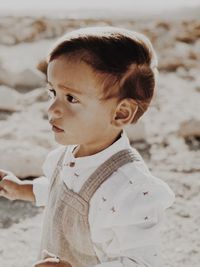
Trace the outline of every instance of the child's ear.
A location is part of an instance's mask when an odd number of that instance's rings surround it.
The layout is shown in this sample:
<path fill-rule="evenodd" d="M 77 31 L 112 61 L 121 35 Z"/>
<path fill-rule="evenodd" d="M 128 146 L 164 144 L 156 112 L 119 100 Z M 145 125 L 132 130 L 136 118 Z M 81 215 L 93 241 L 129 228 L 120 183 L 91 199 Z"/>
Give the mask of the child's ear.
<path fill-rule="evenodd" d="M 44 74 L 45 74 L 46 77 L 47 75 L 47 70 L 48 64 L 46 60 L 47 59 L 44 59 L 40 61 L 39 62 L 36 67 L 36 68 Z"/>
<path fill-rule="evenodd" d="M 128 98 L 129 99 L 124 99 L 120 101 L 120 102 L 117 106 L 115 111 L 115 115 L 113 120 L 112 123 L 117 127 L 122 127 L 126 125 L 131 123 L 133 121 L 134 117 L 137 112 L 138 108 L 138 104 L 132 99 Z"/>

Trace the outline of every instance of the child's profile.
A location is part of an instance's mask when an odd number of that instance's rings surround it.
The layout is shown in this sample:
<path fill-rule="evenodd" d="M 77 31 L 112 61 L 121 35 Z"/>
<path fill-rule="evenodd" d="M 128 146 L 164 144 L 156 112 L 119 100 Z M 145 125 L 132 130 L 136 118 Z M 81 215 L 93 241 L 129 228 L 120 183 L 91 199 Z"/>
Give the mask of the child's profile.
<path fill-rule="evenodd" d="M 45 206 L 43 227 L 38 260 L 34 266 L 39 267 L 55 266 L 66 267 L 91 267 L 160 266 L 161 261 L 160 252 L 160 227 L 163 221 L 165 209 L 171 206 L 174 200 L 174 193 L 166 183 L 151 174 L 139 153 L 131 146 L 125 131 L 125 126 L 136 123 L 148 109 L 155 92 L 157 71 L 157 61 L 155 52 L 150 41 L 142 34 L 121 28 L 113 27 L 89 27 L 69 32 L 59 39 L 50 50 L 48 56 L 38 67 L 47 75 L 47 88 L 49 96 L 48 118 L 56 141 L 61 146 L 49 153 L 43 165 L 44 177 L 40 177 L 29 183 L 24 183 L 7 171 L 1 169 L 0 195 L 13 199 L 22 199 L 35 202 L 39 206 Z"/>

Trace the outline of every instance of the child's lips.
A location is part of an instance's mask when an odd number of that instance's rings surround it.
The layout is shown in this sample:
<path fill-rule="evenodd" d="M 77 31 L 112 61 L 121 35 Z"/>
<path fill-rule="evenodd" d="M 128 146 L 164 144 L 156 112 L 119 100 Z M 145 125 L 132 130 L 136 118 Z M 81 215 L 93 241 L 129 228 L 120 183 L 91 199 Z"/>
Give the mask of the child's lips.
<path fill-rule="evenodd" d="M 64 130 L 54 125 L 52 125 L 52 130 L 55 132 L 64 132 Z"/>

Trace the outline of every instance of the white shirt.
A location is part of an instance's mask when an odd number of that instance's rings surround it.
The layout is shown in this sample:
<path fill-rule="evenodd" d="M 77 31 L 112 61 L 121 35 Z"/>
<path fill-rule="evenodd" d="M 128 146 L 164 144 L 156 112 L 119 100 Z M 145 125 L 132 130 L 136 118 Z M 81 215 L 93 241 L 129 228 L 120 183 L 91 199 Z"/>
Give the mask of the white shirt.
<path fill-rule="evenodd" d="M 165 217 L 165 209 L 171 206 L 174 201 L 175 197 L 174 193 L 166 183 L 157 177 L 152 176 L 140 155 L 141 161 L 137 161 L 126 164 L 121 167 L 108 178 L 96 191 L 90 201 L 89 220 L 92 241 L 96 252 L 101 263 L 94 267 L 157 267 L 161 265 L 160 244 L 160 229 Z M 77 145 L 69 145 L 64 158 L 64 164 L 60 174 L 68 188 L 77 193 L 93 171 L 107 159 L 120 150 L 125 149 L 132 149 L 135 153 L 139 153 L 130 146 L 130 142 L 124 130 L 120 138 L 111 145 L 102 151 L 93 155 L 89 156 L 74 158 L 72 152 Z M 64 150 L 66 146 L 61 146 L 49 153 L 43 165 L 43 170 L 46 177 L 40 177 L 34 180 L 33 190 L 36 198 L 36 206 L 44 206 L 47 200 L 48 183 L 60 156 Z M 75 167 L 64 166 L 71 161 L 75 161 Z M 114 257 L 118 258 L 115 262 L 108 259 Z"/>

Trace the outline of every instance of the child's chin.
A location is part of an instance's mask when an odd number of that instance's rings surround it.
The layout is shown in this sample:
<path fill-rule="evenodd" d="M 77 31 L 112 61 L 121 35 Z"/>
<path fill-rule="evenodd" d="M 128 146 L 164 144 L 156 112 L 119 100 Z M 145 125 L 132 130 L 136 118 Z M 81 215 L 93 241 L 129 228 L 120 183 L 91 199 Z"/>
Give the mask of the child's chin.
<path fill-rule="evenodd" d="M 55 140 L 58 144 L 63 145 L 70 145 L 73 143 L 71 143 L 65 139 L 60 137 L 56 137 L 55 135 Z"/>

